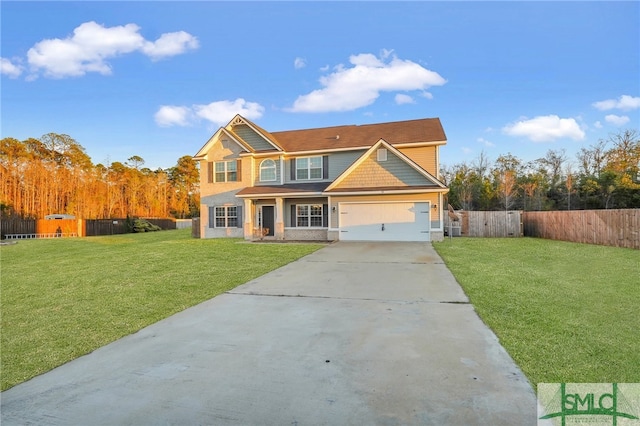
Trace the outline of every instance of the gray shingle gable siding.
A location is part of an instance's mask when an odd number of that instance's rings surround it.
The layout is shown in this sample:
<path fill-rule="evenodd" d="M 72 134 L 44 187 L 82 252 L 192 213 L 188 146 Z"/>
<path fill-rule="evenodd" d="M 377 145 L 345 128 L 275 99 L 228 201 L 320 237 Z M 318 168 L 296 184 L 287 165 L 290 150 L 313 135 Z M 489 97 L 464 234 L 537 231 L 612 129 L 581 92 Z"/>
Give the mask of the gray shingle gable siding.
<path fill-rule="evenodd" d="M 243 124 L 233 126 L 233 132 L 237 134 L 240 137 L 256 151 L 271 150 L 275 150 L 275 148 L 261 136 L 253 130 L 248 126 Z"/>
<path fill-rule="evenodd" d="M 387 161 L 378 162 L 381 166 L 406 184 L 409 185 L 420 185 L 431 184 L 431 182 L 421 174 L 396 155 L 390 152 L 387 153 Z M 375 152 L 371 155 L 371 160 L 377 161 L 377 153 Z"/>
<path fill-rule="evenodd" d="M 435 184 L 400 158 L 390 151 L 387 151 L 387 160 L 383 161 L 377 161 L 377 151 L 373 151 L 370 155 L 351 172 L 338 186 L 338 188 L 384 187 L 389 186 L 430 186 Z"/>
<path fill-rule="evenodd" d="M 339 176 L 348 168 L 359 158 L 364 154 L 365 150 L 358 150 L 356 151 L 349 151 L 334 153 L 330 155 L 329 162 L 329 179 L 332 181 L 336 179 Z"/>

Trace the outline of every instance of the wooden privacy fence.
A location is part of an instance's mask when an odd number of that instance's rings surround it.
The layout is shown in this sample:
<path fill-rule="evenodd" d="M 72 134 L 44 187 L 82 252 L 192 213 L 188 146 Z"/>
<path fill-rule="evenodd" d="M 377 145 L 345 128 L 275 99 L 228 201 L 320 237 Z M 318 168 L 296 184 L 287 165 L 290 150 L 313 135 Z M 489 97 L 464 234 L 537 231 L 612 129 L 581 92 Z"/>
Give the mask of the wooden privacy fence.
<path fill-rule="evenodd" d="M 524 229 L 524 235 L 535 237 L 583 243 L 640 249 L 640 209 L 612 209 L 610 210 L 586 210 L 564 211 L 527 212 L 523 214 Z"/>
<path fill-rule="evenodd" d="M 20 239 L 95 236 L 106 235 L 123 234 L 130 232 L 127 226 L 127 219 L 123 218 L 103 219 L 39 219 L 3 218 L 0 220 L 1 230 L 1 239 Z M 190 227 L 191 220 L 177 220 L 169 218 L 147 218 L 146 220 L 164 230 Z"/>
<path fill-rule="evenodd" d="M 94 236 L 109 235 L 124 234 L 128 232 L 126 224 L 126 219 L 118 218 L 112 219 L 89 219 L 85 220 L 85 231 L 84 236 Z"/>
<path fill-rule="evenodd" d="M 82 221 L 74 219 L 38 219 L 36 226 L 36 233 L 44 238 L 61 237 L 74 237 L 82 234 Z"/>
<path fill-rule="evenodd" d="M 109 235 L 124 234 L 130 232 L 127 226 L 127 218 L 113 218 L 111 219 L 88 219 L 84 220 L 85 227 L 84 236 L 92 236 Z M 175 219 L 167 218 L 145 218 L 143 219 L 159 227 L 164 230 L 169 230 L 177 228 Z"/>
<path fill-rule="evenodd" d="M 200 226 L 200 218 L 193 218 L 192 221 L 192 237 L 196 238 L 200 238 L 201 237 Z"/>
<path fill-rule="evenodd" d="M 453 236 L 488 237 L 520 237 L 523 235 L 522 222 L 522 211 L 512 210 L 514 211 L 456 211 L 455 213 L 460 219 L 458 224 L 452 221 L 452 225 Z M 449 230 L 449 217 L 445 215 L 445 230 Z M 457 224 L 459 231 L 455 229 Z"/>
<path fill-rule="evenodd" d="M 7 235 L 21 235 L 36 234 L 36 220 L 34 219 L 8 218 L 0 218 L 0 239 L 5 239 Z"/>
<path fill-rule="evenodd" d="M 82 221 L 74 219 L 57 219 L 53 220 L 43 219 L 16 219 L 12 218 L 8 219 L 2 218 L 2 238 L 11 239 L 53 238 L 66 237 L 74 237 L 80 235 L 82 231 Z"/>
<path fill-rule="evenodd" d="M 192 227 L 193 219 L 176 219 L 175 222 L 175 228 L 178 229 L 187 229 Z"/>

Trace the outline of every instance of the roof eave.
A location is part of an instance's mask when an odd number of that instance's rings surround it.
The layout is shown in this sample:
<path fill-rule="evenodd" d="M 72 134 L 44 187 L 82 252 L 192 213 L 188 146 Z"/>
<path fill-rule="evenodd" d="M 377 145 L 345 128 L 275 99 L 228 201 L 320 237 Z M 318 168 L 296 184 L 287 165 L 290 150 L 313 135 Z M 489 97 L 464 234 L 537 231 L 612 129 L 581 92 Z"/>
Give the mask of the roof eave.
<path fill-rule="evenodd" d="M 396 148 L 414 147 L 431 146 L 441 145 L 445 145 L 447 144 L 447 140 L 437 140 L 439 141 L 434 141 L 414 142 L 402 143 L 394 144 L 390 143 L 390 145 Z"/>
<path fill-rule="evenodd" d="M 436 188 L 413 188 L 389 190 L 378 190 L 374 189 L 370 190 L 346 191 L 326 191 L 321 194 L 324 196 L 343 196 L 366 195 L 381 195 L 404 194 L 434 193 L 445 193 L 449 192 L 449 188 L 434 187 Z"/>
<path fill-rule="evenodd" d="M 304 192 L 294 193 L 286 192 L 284 193 L 271 193 L 249 194 L 245 194 L 241 195 L 237 194 L 236 197 L 241 198 L 249 199 L 268 198 L 276 197 L 289 198 L 299 198 L 303 197 L 308 198 L 323 196 L 323 192 Z"/>
<path fill-rule="evenodd" d="M 251 152 L 251 148 L 247 146 L 240 140 L 225 128 L 221 127 L 213 134 L 196 154 L 196 155 L 192 157 L 195 160 L 201 160 L 205 159 L 208 152 L 211 148 L 211 146 L 217 139 L 222 134 L 224 134 L 230 138 L 246 152 L 249 153 Z"/>

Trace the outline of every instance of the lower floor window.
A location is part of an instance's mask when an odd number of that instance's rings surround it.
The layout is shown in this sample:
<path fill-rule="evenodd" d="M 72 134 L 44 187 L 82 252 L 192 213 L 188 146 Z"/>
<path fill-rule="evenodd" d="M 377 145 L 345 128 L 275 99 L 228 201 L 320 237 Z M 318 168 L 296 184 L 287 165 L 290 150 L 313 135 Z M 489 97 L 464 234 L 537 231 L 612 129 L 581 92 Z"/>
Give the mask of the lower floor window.
<path fill-rule="evenodd" d="M 234 206 L 225 206 L 223 207 L 215 207 L 215 227 L 217 228 L 238 227 L 238 207 Z"/>
<path fill-rule="evenodd" d="M 311 205 L 297 205 L 297 209 L 296 214 L 297 218 L 296 225 L 298 227 L 323 227 L 323 206 L 320 204 L 313 204 Z"/>

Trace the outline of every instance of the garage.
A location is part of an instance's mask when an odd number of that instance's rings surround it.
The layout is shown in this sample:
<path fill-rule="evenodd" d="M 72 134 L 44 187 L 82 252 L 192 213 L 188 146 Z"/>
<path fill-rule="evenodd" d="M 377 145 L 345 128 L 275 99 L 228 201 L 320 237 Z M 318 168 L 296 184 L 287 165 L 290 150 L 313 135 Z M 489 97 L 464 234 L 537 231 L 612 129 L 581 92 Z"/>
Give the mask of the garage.
<path fill-rule="evenodd" d="M 430 241 L 430 228 L 429 203 L 425 202 L 368 202 L 364 203 L 339 203 L 339 239 L 343 241 Z"/>

